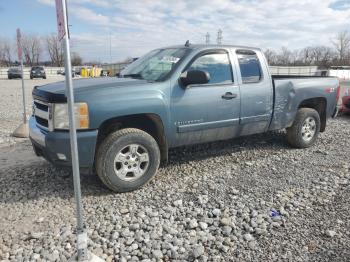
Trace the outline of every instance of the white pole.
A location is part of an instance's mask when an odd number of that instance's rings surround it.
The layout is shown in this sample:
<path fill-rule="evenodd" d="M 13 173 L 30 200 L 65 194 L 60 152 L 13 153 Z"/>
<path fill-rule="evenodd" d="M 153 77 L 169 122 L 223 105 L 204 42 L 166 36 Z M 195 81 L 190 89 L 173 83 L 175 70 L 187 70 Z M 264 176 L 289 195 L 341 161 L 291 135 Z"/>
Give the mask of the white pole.
<path fill-rule="evenodd" d="M 66 94 L 68 102 L 69 120 L 69 129 L 70 137 L 71 153 L 73 176 L 74 189 L 76 206 L 77 230 L 77 261 L 83 261 L 88 259 L 87 246 L 87 235 L 84 227 L 83 214 L 83 210 L 81 198 L 80 173 L 79 166 L 79 162 L 77 141 L 76 126 L 74 114 L 74 97 L 72 77 L 71 72 L 72 72 L 71 63 L 69 40 L 68 24 L 67 19 L 67 9 L 66 0 L 62 0 L 63 13 L 65 30 L 64 42 L 65 64 L 65 68 Z"/>
<path fill-rule="evenodd" d="M 26 108 L 26 100 L 25 93 L 24 80 L 23 63 L 23 57 L 22 55 L 21 64 L 21 72 L 22 78 L 21 76 L 22 84 L 22 89 L 23 105 L 23 123 L 25 124 L 27 123 Z"/>
<path fill-rule="evenodd" d="M 23 123 L 18 126 L 14 131 L 12 135 L 16 137 L 27 138 L 29 134 L 29 132 L 27 123 L 26 106 L 26 99 L 24 83 L 23 61 L 22 48 L 21 35 L 20 30 L 21 29 L 17 28 L 17 45 L 18 59 L 20 62 L 21 71 L 22 89 L 22 94 L 23 114 Z"/>

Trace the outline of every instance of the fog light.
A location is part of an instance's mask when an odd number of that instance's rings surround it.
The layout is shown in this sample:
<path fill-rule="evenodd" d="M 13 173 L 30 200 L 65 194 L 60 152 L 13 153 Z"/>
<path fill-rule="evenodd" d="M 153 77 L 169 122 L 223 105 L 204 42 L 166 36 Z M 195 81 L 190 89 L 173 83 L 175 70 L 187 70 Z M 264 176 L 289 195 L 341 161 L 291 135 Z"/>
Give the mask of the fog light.
<path fill-rule="evenodd" d="M 64 154 L 58 153 L 57 152 L 57 156 L 59 160 L 67 160 L 66 156 Z"/>

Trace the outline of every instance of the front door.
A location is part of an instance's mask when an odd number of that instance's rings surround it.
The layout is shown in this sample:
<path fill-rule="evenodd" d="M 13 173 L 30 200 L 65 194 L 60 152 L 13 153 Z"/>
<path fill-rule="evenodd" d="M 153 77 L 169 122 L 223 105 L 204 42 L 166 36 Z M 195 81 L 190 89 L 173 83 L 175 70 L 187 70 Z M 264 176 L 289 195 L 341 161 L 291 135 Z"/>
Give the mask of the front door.
<path fill-rule="evenodd" d="M 196 55 L 186 67 L 184 71 L 195 70 L 200 70 L 208 72 L 210 76 L 210 81 L 206 84 L 191 85 L 186 88 L 182 87 L 177 81 L 175 85 L 172 89 L 171 100 L 172 123 L 173 127 L 176 131 L 174 145 L 175 146 L 227 139 L 233 137 L 238 133 L 240 112 L 240 96 L 239 87 L 235 82 L 233 76 L 233 70 L 229 53 L 225 50 L 207 50 Z"/>

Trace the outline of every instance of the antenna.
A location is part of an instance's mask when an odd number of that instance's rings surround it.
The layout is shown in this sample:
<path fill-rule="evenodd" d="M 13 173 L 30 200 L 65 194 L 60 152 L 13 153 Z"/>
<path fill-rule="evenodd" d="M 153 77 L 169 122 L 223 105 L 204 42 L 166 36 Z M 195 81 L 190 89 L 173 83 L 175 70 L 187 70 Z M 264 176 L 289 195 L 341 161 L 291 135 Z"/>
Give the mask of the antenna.
<path fill-rule="evenodd" d="M 207 45 L 210 44 L 210 35 L 208 31 L 207 34 L 205 36 L 206 39 L 205 42 Z"/>
<path fill-rule="evenodd" d="M 223 39 L 222 35 L 222 31 L 223 30 L 219 29 L 217 35 L 217 44 L 220 45 L 222 44 L 222 37 Z"/>

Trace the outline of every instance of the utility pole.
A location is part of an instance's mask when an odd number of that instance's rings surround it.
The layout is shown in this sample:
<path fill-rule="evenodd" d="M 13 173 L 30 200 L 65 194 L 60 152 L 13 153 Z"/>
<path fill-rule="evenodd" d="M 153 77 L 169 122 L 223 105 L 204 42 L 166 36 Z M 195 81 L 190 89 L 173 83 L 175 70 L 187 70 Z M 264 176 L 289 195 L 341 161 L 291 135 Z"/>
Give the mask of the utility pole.
<path fill-rule="evenodd" d="M 109 31 L 109 50 L 110 64 L 112 64 L 112 49 L 111 44 L 112 40 L 111 39 L 111 31 Z"/>
<path fill-rule="evenodd" d="M 207 34 L 205 35 L 206 39 L 205 43 L 206 41 L 206 45 L 209 45 L 210 43 L 210 35 L 208 31 Z"/>
<path fill-rule="evenodd" d="M 222 44 L 222 31 L 223 30 L 219 29 L 217 35 L 217 44 L 220 45 Z"/>

